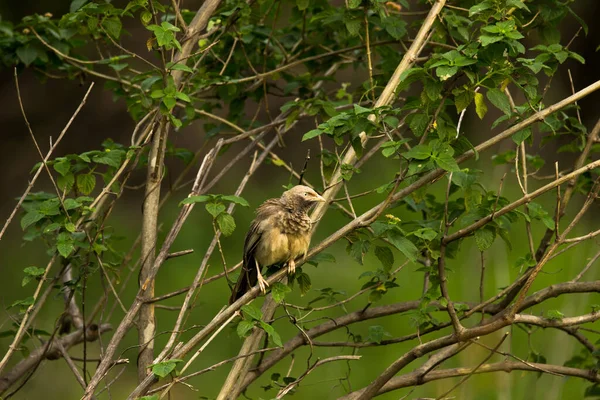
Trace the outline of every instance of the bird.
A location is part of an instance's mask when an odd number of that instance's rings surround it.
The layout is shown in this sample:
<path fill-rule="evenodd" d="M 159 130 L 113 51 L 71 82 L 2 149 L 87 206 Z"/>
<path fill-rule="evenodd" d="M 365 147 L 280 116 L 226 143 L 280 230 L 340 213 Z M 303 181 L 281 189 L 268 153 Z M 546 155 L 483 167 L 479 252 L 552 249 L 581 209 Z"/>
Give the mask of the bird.
<path fill-rule="evenodd" d="M 252 222 L 246 235 L 244 244 L 242 269 L 236 284 L 233 289 L 229 302 L 231 304 L 241 297 L 257 283 L 264 294 L 268 285 L 261 273 L 261 268 L 279 264 L 287 264 L 288 274 L 295 274 L 295 259 L 301 256 L 306 256 L 312 234 L 312 222 L 307 212 L 317 203 L 326 201 L 325 199 L 311 188 L 303 185 L 297 185 L 286 191 L 278 198 L 269 199 L 257 208 L 255 218 Z"/>

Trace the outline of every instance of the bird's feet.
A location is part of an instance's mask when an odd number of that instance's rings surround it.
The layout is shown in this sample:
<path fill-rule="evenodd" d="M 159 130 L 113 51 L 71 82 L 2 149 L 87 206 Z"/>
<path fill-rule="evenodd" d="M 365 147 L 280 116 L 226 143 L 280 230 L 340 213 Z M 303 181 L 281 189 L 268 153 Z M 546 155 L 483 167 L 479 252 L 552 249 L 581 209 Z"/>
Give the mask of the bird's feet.
<path fill-rule="evenodd" d="M 266 287 L 269 286 L 267 280 L 265 280 L 260 271 L 258 271 L 257 280 L 258 284 L 260 289 L 263 294 L 266 293 Z"/>
<path fill-rule="evenodd" d="M 295 261 L 292 259 L 288 261 L 288 265 L 287 267 L 288 271 L 288 275 L 292 275 L 295 274 L 296 267 L 295 265 Z"/>

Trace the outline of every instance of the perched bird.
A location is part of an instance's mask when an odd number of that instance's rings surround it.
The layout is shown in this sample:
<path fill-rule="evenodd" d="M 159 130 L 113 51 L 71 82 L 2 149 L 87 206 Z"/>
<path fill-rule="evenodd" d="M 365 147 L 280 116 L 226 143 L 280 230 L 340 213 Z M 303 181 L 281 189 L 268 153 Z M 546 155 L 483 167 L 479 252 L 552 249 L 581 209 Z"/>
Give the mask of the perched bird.
<path fill-rule="evenodd" d="M 287 264 L 288 273 L 292 275 L 295 271 L 295 259 L 306 254 L 310 242 L 312 231 L 312 222 L 307 213 L 316 203 L 326 201 L 323 197 L 307 186 L 298 185 L 283 193 L 279 199 L 268 199 L 256 210 L 256 217 L 252 223 L 245 239 L 242 270 L 230 298 L 230 304 L 236 301 L 258 282 L 263 294 L 266 290 L 267 282 L 261 274 L 261 268 L 283 263 Z"/>

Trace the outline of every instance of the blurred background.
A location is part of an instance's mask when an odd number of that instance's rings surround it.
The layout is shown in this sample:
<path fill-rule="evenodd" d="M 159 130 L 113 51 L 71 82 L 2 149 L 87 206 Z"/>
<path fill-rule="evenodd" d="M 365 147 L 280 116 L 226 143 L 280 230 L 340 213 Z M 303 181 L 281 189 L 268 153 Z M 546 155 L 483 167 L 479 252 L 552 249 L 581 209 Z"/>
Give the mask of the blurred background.
<path fill-rule="evenodd" d="M 39 160 L 19 109 L 12 68 L 0 69 L 0 221 L 4 222 L 27 186 L 32 166 Z M 23 103 L 34 133 L 44 152 L 48 149 L 50 139 L 57 137 L 80 102 L 91 81 L 41 81 L 28 69 L 18 74 Z M 103 82 L 96 80 L 96 85 L 84 107 L 55 153 L 56 156 L 98 149 L 106 138 L 127 144 L 134 126 L 123 101 L 114 101 L 110 92 L 102 89 Z M 580 399 L 589 383 L 579 380 L 527 372 L 486 374 L 474 377 L 451 394 L 458 399 Z M 410 342 L 391 346 L 360 349 L 354 353 L 364 356 L 361 361 L 332 363 L 319 368 L 304 381 L 296 398 L 335 398 L 344 394 L 350 380 L 354 390 L 367 384 L 393 361 L 417 343 Z M 24 243 L 18 217 L 0 242 L 0 332 L 10 328 L 13 301 L 32 295 L 33 284 L 21 289 L 22 269 L 28 266 L 45 266 L 49 258 L 42 243 Z M 578 33 L 570 48 L 585 58 L 585 65 L 568 60 L 553 81 L 545 102 L 548 106 L 572 93 L 566 69 L 571 70 L 576 91 L 600 79 L 599 27 L 595 19 L 600 17 L 600 3 L 596 0 L 577 0 L 572 7 L 589 24 L 589 34 Z M 195 249 L 193 254 L 167 261 L 157 277 L 157 296 L 190 285 L 213 234 L 208 214 L 197 206 L 171 250 Z M 222 240 L 227 263 L 230 267 L 239 261 L 245 231 L 253 217 L 253 210 L 267 198 L 279 196 L 291 177 L 283 169 L 272 164 L 263 164 L 243 195 L 250 203 L 250 208 L 237 207 L 235 216 L 238 228 L 232 236 Z M 526 359 L 533 351 L 544 355 L 548 362 L 562 365 L 582 348 L 575 340 L 558 331 L 525 330 L 514 328 L 502 348 Z M 316 289 L 328 287 L 340 288 L 352 295 L 365 282 L 356 280 L 363 271 L 377 268 L 378 261 L 370 254 L 362 267 L 346 254 L 344 241 L 327 250 L 335 256 L 336 262 L 304 267 Z M 80 388 L 63 360 L 45 361 L 15 399 L 76 399 L 82 394 Z M 515 261 L 527 252 L 525 229 L 512 231 L 514 249 L 510 250 L 499 240 L 485 253 L 487 298 L 511 282 L 520 273 Z M 480 267 L 480 253 L 472 239 L 465 241 L 457 258 L 451 262 L 450 291 L 453 300 L 477 302 Z M 127 252 L 140 231 L 143 190 L 130 190 L 125 193 L 108 222 L 121 238 L 120 250 Z M 598 248 L 598 241 L 587 243 L 555 259 L 546 266 L 533 289 L 573 278 Z M 517 199 L 520 193 L 510 166 L 493 166 L 490 156 L 515 146 L 510 140 L 466 165 L 484 171 L 486 189 L 496 190 L 503 175 L 508 172 L 502 194 L 510 199 Z M 202 288 L 195 307 L 187 321 L 189 326 L 205 324 L 225 304 L 229 291 L 225 282 L 221 279 Z M 60 15 L 68 11 L 69 1 L 0 1 L 0 18 L 15 22 L 32 13 Z M 213 341 L 192 368 L 192 372 L 236 355 L 242 342 L 232 325 Z M 260 388 L 270 384 L 270 373 L 297 376 L 304 371 L 310 349 L 302 348 L 295 352 L 295 363 L 287 359 L 262 376 L 248 391 L 249 398 L 272 398 L 276 393 Z M 171 399 L 214 398 L 229 369 L 225 366 L 190 381 L 199 392 L 178 386 Z M 399 288 L 384 296 L 380 304 L 419 299 L 422 288 L 422 272 L 415 272 L 420 266 L 409 264 L 398 275 Z M 276 154 L 300 170 L 311 144 L 301 143 L 302 134 L 315 126 L 304 120 L 285 137 L 285 146 L 275 149 Z M 350 183 L 350 193 L 358 193 L 391 181 L 395 172 L 388 164 L 372 162 Z M 352 333 L 368 336 L 369 326 L 381 325 L 392 338 L 415 332 L 410 313 L 349 326 Z M 501 128 L 490 130 L 491 122 L 500 116 L 491 111 L 481 122 L 471 107 L 466 114 L 462 130 L 475 145 L 500 132 Z M 564 296 L 544 304 L 570 317 L 588 312 L 591 305 L 600 303 L 599 294 Z M 206 139 L 201 121 L 171 135 L 174 146 L 197 151 Z M 211 192 L 232 194 L 252 161 L 248 155 Z M 583 122 L 590 131 L 599 116 L 600 93 L 595 93 L 579 102 Z M 565 168 L 573 163 L 573 154 L 556 152 L 555 143 L 540 150 L 547 163 L 543 174 L 553 173 L 554 162 Z M 59 296 L 49 300 L 35 327 L 50 330 L 64 307 Z M 472 347 L 446 363 L 443 367 L 476 366 L 488 353 L 480 348 Z M 345 218 L 332 209 L 321 223 L 313 239 L 316 243 L 345 224 Z M 110 390 L 111 399 L 123 399 L 136 383 L 135 369 L 132 365 Z M 406 398 L 435 397 L 451 387 L 457 380 L 443 380 L 417 388 Z M 160 218 L 166 230 L 178 213 L 178 204 L 188 193 L 187 188 L 176 193 L 162 210 Z M 129 359 L 134 365 L 137 354 L 136 344 L 137 334 L 133 329 L 124 343 L 120 357 Z M 131 34 L 123 44 L 134 51 L 146 52 L 144 41 L 133 41 L 141 27 L 134 21 L 132 26 L 124 26 Z M 600 213 L 596 206 L 575 233 L 582 234 L 599 227 Z M 360 85 L 365 78 L 348 67 L 336 74 L 336 81 Z M 306 178 L 319 188 L 318 148 L 314 147 Z M 158 332 L 172 327 L 177 312 L 158 309 Z M 574 18 L 566 18 L 561 29 L 563 43 L 567 43 L 580 28 Z M 353 354 L 352 349 L 318 347 L 311 360 L 342 354 Z M 171 158 L 164 186 L 166 190 L 185 165 Z M 282 319 L 274 325 L 285 341 L 298 333 L 294 326 Z M 358 214 L 382 200 L 381 196 L 369 196 L 354 203 Z M 102 291 L 98 282 L 91 282 L 85 302 L 93 305 Z M 324 341 L 348 341 L 348 332 L 342 329 L 318 339 Z M 209 276 L 222 272 L 222 265 L 216 252 L 210 262 Z M 291 303 L 302 304 L 317 296 L 316 291 L 301 298 L 297 290 L 290 296 Z M 360 310 L 367 303 L 364 295 L 345 306 L 348 311 Z M 233 148 L 218 160 L 213 172 L 218 171 L 236 152 Z M 33 192 L 52 189 L 43 173 Z M 136 285 L 131 285 L 122 298 L 127 306 L 135 295 Z M 385 395 L 383 399 L 397 399 L 411 392 L 408 388 Z M 145 171 L 141 170 L 130 181 L 131 186 L 144 183 Z M 392 211 L 402 219 L 414 217 L 402 206 Z M 480 340 L 493 347 L 503 331 Z M 551 209 L 555 197 L 552 192 L 539 201 Z M 581 198 L 571 202 L 566 219 L 578 210 Z M 586 275 L 587 281 L 600 278 L 596 267 Z M 543 227 L 534 225 L 536 245 L 543 233 Z M 4 353 L 10 339 L 0 337 L 0 353 Z M 202 2 L 186 0 L 185 8 L 196 9 Z M 163 303 L 170 306 L 178 306 L 183 298 L 173 298 Z M 88 345 L 90 355 L 98 354 L 98 342 Z M 81 345 L 70 350 L 73 357 L 82 357 Z M 343 309 L 335 309 L 327 315 L 332 318 L 346 313 Z M 169 335 L 158 335 L 156 348 L 160 348 Z M 437 184 L 431 192 L 440 196 L 445 184 Z M 117 309 L 111 322 L 116 325 L 122 313 Z M 414 370 L 420 363 L 412 363 L 404 372 Z M 539 314 L 545 310 L 535 306 L 530 312 Z M 277 109 L 281 100 L 273 99 L 272 109 Z M 32 340 L 27 344 L 31 348 L 40 344 Z M 236 143 L 241 150 L 247 143 Z M 192 328 L 185 338 L 197 331 Z"/>

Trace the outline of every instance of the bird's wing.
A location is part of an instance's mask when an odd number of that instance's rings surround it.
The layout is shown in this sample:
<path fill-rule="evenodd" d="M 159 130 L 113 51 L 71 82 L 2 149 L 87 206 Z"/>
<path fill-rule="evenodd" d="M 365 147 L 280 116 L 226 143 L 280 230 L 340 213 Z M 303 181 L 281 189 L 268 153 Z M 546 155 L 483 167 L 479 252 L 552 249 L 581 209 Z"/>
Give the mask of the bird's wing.
<path fill-rule="evenodd" d="M 257 209 L 257 215 L 255 219 L 251 224 L 246 236 L 244 246 L 242 270 L 234 288 L 230 299 L 230 304 L 239 298 L 257 283 L 258 277 L 257 268 L 261 267 L 257 262 L 255 258 L 255 254 L 264 233 L 264 229 L 268 226 L 267 221 L 276 214 L 280 204 L 278 199 L 269 199 Z"/>

